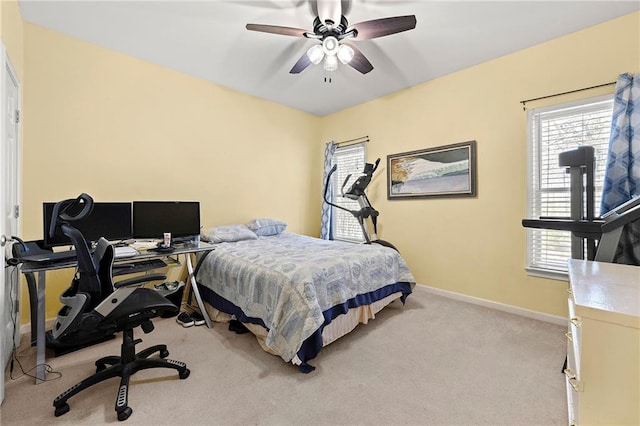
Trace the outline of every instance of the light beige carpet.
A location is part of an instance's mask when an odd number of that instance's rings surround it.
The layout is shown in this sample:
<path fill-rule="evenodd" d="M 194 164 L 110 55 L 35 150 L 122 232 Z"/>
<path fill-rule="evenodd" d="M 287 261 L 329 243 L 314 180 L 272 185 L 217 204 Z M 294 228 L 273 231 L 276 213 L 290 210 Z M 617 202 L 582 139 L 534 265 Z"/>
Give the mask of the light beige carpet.
<path fill-rule="evenodd" d="M 263 352 L 252 334 L 238 335 L 228 330 L 226 324 L 183 328 L 172 319 L 155 320 L 156 330 L 147 336 L 137 329 L 136 336 L 144 339 L 138 350 L 156 343 L 168 343 L 171 358 L 186 362 L 191 371 L 190 378 L 180 381 L 173 370 L 146 370 L 134 374 L 129 392 L 129 404 L 134 411 L 127 425 L 379 425 L 567 425 L 564 381 L 561 369 L 566 349 L 563 327 L 441 297 L 417 289 L 407 300 L 406 306 L 397 301 L 378 314 L 375 320 L 326 347 L 312 363 L 317 370 L 307 375 L 276 357 Z M 101 356 L 119 353 L 119 339 L 46 361 L 63 377 L 35 386 L 32 378 L 6 379 L 5 399 L 0 409 L 1 425 L 97 424 L 118 423 L 114 408 L 118 379 L 110 379 L 69 399 L 70 412 L 58 418 L 54 417 L 53 399 L 60 393 L 94 371 L 94 361 Z M 35 348 L 21 347 L 19 353 L 23 366 L 33 366 Z M 13 375 L 20 373 L 16 364 Z"/>

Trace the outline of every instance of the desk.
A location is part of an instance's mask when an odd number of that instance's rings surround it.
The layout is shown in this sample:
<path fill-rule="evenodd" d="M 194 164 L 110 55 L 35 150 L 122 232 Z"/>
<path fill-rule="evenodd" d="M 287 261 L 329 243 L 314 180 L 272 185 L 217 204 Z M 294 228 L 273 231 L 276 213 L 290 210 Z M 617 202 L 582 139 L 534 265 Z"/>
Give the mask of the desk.
<path fill-rule="evenodd" d="M 21 272 L 25 274 L 32 273 L 36 276 L 37 298 L 36 325 L 32 324 L 32 333 L 34 325 L 36 328 L 36 384 L 42 383 L 45 378 L 45 354 L 46 348 L 45 325 L 45 300 L 46 272 L 60 269 L 75 268 L 77 264 L 76 260 L 51 263 L 29 262 L 22 263 Z M 113 264 L 124 263 L 130 263 L 146 259 L 161 258 L 169 256 L 175 257 L 185 255 L 188 274 L 187 280 L 190 285 L 202 314 L 208 327 L 212 328 L 212 323 L 203 304 L 195 278 L 193 266 L 191 260 L 191 254 L 208 252 L 214 249 L 213 245 L 203 242 L 193 243 L 189 242 L 175 246 L 175 251 L 168 253 L 160 253 L 143 249 L 138 249 L 139 254 L 135 256 L 115 259 Z"/>

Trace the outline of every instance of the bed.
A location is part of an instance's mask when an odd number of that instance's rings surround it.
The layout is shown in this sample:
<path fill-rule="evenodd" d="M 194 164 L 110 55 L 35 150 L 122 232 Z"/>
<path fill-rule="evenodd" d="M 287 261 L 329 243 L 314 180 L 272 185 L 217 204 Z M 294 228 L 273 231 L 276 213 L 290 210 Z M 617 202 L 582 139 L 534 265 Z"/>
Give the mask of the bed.
<path fill-rule="evenodd" d="M 195 275 L 208 313 L 214 321 L 238 320 L 255 334 L 263 349 L 299 366 L 303 373 L 315 369 L 307 362 L 316 357 L 322 348 L 352 330 L 360 323 L 366 323 L 388 304 L 398 299 L 403 302 L 412 291 L 415 281 L 404 260 L 395 250 L 377 244 L 367 245 L 325 240 L 282 231 L 283 226 L 266 231 L 253 227 L 245 237 L 236 236 L 243 225 L 233 225 L 236 229 L 233 236 L 220 239 L 211 234 L 203 235 L 204 239 L 216 243 L 216 249 L 198 259 Z"/>

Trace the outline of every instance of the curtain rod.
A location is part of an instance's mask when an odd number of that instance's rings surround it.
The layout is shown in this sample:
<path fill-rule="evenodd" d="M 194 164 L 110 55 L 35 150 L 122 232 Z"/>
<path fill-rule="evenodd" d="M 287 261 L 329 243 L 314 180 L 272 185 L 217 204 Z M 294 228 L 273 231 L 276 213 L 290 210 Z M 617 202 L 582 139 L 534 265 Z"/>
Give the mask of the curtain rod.
<path fill-rule="evenodd" d="M 535 98 L 524 100 L 519 102 L 523 105 L 523 110 L 527 110 L 525 109 L 526 103 L 533 101 L 545 99 L 573 93 L 594 89 L 607 86 L 616 84 L 615 80 L 614 82 L 611 82 L 593 86 L 574 90 L 554 94 Z"/>
<path fill-rule="evenodd" d="M 345 146 L 347 146 L 360 143 L 365 143 L 369 142 L 369 137 L 367 136 L 363 136 L 361 137 L 352 139 L 344 141 L 338 142 L 336 142 L 336 145 L 344 147 Z"/>

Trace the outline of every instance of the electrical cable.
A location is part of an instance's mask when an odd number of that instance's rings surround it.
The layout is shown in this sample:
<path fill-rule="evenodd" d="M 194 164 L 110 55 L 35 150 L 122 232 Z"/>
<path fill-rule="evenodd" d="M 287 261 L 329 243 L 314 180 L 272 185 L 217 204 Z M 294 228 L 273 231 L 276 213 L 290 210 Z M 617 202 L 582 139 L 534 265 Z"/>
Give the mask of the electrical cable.
<path fill-rule="evenodd" d="M 10 311 L 10 315 L 13 327 L 13 332 L 11 337 L 12 345 L 12 349 L 10 365 L 10 380 L 16 380 L 26 375 L 26 376 L 37 379 L 36 375 L 30 374 L 30 372 L 36 369 L 40 365 L 38 364 L 25 371 L 24 367 L 20 361 L 16 344 L 15 337 L 17 330 L 17 316 L 20 310 L 16 309 L 18 303 L 13 297 L 16 292 L 16 286 L 18 282 L 18 267 L 13 264 L 12 269 L 13 278 L 10 275 L 10 289 L 9 293 Z M 50 365 L 45 363 L 43 365 L 46 373 L 57 375 L 52 378 L 44 378 L 43 381 L 51 381 L 56 380 L 62 377 L 62 373 L 54 370 Z M 18 364 L 21 374 L 14 377 L 13 373 L 14 367 L 14 361 Z"/>

